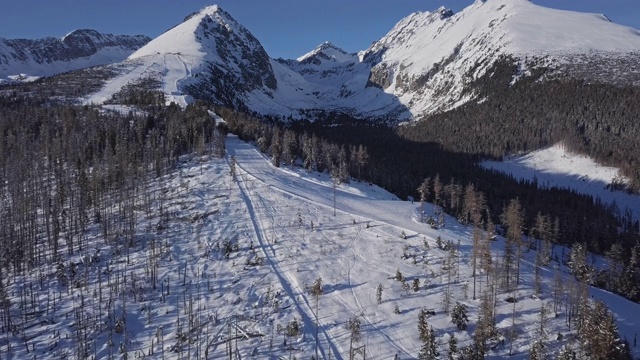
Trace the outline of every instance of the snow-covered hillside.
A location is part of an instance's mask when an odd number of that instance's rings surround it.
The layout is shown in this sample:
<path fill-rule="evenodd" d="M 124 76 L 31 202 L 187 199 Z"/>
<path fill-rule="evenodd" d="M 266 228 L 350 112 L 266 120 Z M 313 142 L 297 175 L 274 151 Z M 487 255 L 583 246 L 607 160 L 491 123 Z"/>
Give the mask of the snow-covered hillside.
<path fill-rule="evenodd" d="M 0 81 L 7 80 L 33 79 L 34 76 L 49 76 L 64 72 L 95 66 L 121 62 L 152 39 L 142 35 L 129 36 L 123 35 L 101 34 L 94 30 L 84 29 L 71 32 L 60 39 L 51 37 L 37 40 L 25 39 L 8 39 L 0 38 Z"/>
<path fill-rule="evenodd" d="M 177 170 L 151 182 L 148 193 L 135 199 L 135 232 L 131 244 L 119 238 L 103 239 L 99 224 L 94 224 L 86 236 L 84 249 L 73 255 L 62 255 L 59 262 L 15 277 L 7 285 L 13 320 L 19 331 L 0 336 L 0 350 L 4 357 L 49 359 L 89 357 L 104 358 L 125 353 L 130 357 L 177 358 L 226 358 L 229 342 L 239 358 L 309 358 L 316 353 L 316 338 L 319 358 L 348 359 L 351 339 L 346 320 L 359 317 L 361 337 L 354 345 L 365 350 L 367 359 L 415 359 L 421 347 L 416 324 L 421 309 L 432 311 L 427 323 L 435 329 L 437 351 L 446 355 L 450 336 L 456 336 L 459 350 L 470 345 L 479 314 L 480 296 L 473 300 L 471 270 L 472 230 L 446 216 L 444 228 L 436 229 L 418 221 L 419 204 L 401 200 L 372 184 L 355 183 L 338 186 L 335 211 L 332 186 L 329 176 L 297 169 L 277 169 L 253 146 L 230 136 L 227 143 L 228 158 L 184 157 Z M 487 359 L 500 359 L 513 352 L 512 359 L 527 359 L 532 342 L 538 338 L 538 314 L 543 304 L 552 311 L 554 266 L 542 267 L 542 292 L 539 298 L 533 296 L 534 271 L 532 263 L 535 252 L 527 252 L 522 263 L 521 282 L 516 292 L 497 292 L 496 326 L 500 336 L 490 342 Z M 549 315 L 544 339 L 550 354 L 571 343 L 575 329 L 568 329 L 565 291 L 573 286 L 572 278 L 561 265 L 556 275 L 565 285 L 557 318 Z M 590 295 L 610 305 L 622 334 L 632 341 L 640 319 L 640 305 L 592 288 Z M 445 292 L 449 292 L 452 300 L 468 306 L 469 328 L 459 331 L 443 309 Z M 445 265 L 453 252 L 439 248 L 439 238 L 460 247 L 454 258 L 456 266 Z M 318 304 L 308 290 L 318 278 L 323 279 Z M 503 239 L 491 243 L 491 254 L 497 258 L 503 253 Z M 488 288 L 483 270 L 478 277 L 478 295 Z M 413 289 L 394 279 L 400 271 L 407 284 L 419 283 Z M 433 215 L 433 204 L 425 204 L 426 215 Z M 383 290 L 378 304 L 376 292 L 379 285 Z M 515 305 L 505 300 L 512 296 L 518 300 Z M 235 180 L 231 177 L 231 164 L 235 164 Z M 505 335 L 514 328 L 518 336 Z"/>
<path fill-rule="evenodd" d="M 603 166 L 598 164 L 587 156 L 570 153 L 561 145 L 556 145 L 549 148 L 536 151 L 523 155 L 507 157 L 504 161 L 482 161 L 482 166 L 512 175 L 516 178 L 537 181 L 539 187 L 546 188 L 554 187 L 571 189 L 580 193 L 590 195 L 610 205 L 616 204 L 621 216 L 627 208 L 635 219 L 640 219 L 640 196 L 631 194 L 621 190 L 615 190 L 615 182 L 622 186 L 628 181 L 619 172 L 617 168 Z"/>
<path fill-rule="evenodd" d="M 443 7 L 435 11 L 414 13 L 399 22 L 389 33 L 356 56 L 326 42 L 296 60 L 270 59 L 258 41 L 250 32 L 217 6 L 210 6 L 191 16 L 131 56 L 129 61 L 138 61 L 103 91 L 87 101 L 100 103 L 127 82 L 134 83 L 145 77 L 160 79 L 167 99 L 184 105 L 190 96 L 205 98 L 219 104 L 239 107 L 269 115 L 298 117 L 303 112 L 316 110 L 339 111 L 362 117 L 391 117 L 399 121 L 426 113 L 445 110 L 459 105 L 474 98 L 474 92 L 468 91 L 471 83 L 484 74 L 501 56 L 508 56 L 519 62 L 522 73 L 527 73 L 527 66 L 560 67 L 578 58 L 583 65 L 586 59 L 607 60 L 609 70 L 612 59 L 620 58 L 629 61 L 630 54 L 640 54 L 640 34 L 638 30 L 612 23 L 605 16 L 544 8 L 526 0 L 478 0 L 457 14 Z"/>

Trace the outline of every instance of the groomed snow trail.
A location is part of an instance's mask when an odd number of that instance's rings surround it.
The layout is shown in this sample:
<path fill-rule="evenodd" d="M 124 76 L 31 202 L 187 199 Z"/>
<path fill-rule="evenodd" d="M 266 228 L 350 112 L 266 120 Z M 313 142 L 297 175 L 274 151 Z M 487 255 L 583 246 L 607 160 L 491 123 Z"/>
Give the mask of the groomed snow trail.
<path fill-rule="evenodd" d="M 261 220 L 256 211 L 250 191 L 247 187 L 247 178 L 252 175 L 244 171 L 238 171 L 236 178 L 236 183 L 246 204 L 255 232 L 255 236 L 266 259 L 287 295 L 295 305 L 302 318 L 305 330 L 314 328 L 315 324 L 313 312 L 308 302 L 302 303 L 299 300 L 299 296 L 303 296 L 305 289 L 301 289 L 288 275 L 287 272 L 281 269 L 271 244 L 269 244 L 267 235 Z M 338 349 L 328 334 L 324 331 L 318 332 L 323 335 L 326 346 L 330 347 L 332 352 L 337 359 L 343 359 L 340 355 L 345 349 Z M 318 338 L 318 349 L 323 358 L 327 358 L 329 356 L 324 347 L 322 342 Z M 229 154 L 234 155 L 236 151 L 230 150 Z"/>
<path fill-rule="evenodd" d="M 163 91 L 165 94 L 166 102 L 169 103 L 174 102 L 180 106 L 185 108 L 188 103 L 188 96 L 183 94 L 180 88 L 180 83 L 191 76 L 191 66 L 187 64 L 180 54 L 164 54 L 163 58 L 165 69 L 165 73 L 162 80 L 163 82 Z"/>

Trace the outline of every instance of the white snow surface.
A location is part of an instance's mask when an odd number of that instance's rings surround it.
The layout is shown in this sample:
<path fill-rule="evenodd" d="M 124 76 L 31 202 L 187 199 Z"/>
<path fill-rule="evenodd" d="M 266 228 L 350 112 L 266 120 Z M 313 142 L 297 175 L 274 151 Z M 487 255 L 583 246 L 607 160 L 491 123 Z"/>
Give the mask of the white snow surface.
<path fill-rule="evenodd" d="M 83 251 L 70 256 L 61 248 L 63 272 L 73 261 L 75 271 L 67 273 L 71 282 L 75 273 L 81 274 L 80 286 L 62 285 L 59 265 L 52 264 L 14 278 L 7 286 L 7 294 L 18 294 L 25 288 L 33 292 L 24 312 L 18 295 L 10 300 L 16 313 L 15 324 L 35 314 L 47 313 L 20 327 L 26 336 L 7 334 L 0 337 L 0 352 L 19 358 L 74 358 L 79 344 L 74 340 L 79 326 L 87 333 L 86 352 L 101 359 L 125 349 L 130 357 L 149 356 L 170 359 L 193 357 L 226 358 L 225 342 L 239 334 L 233 346 L 242 358 L 310 358 L 315 352 L 316 305 L 308 289 L 318 277 L 323 279 L 323 293 L 318 299 L 318 353 L 321 358 L 347 359 L 350 340 L 345 321 L 355 316 L 360 317 L 362 338 L 356 345 L 366 347 L 367 359 L 415 359 L 420 347 L 416 323 L 421 308 L 436 311 L 427 321 L 436 330 L 439 353 L 446 354 L 449 333 L 456 336 L 460 348 L 471 344 L 480 301 L 471 299 L 471 285 L 464 296 L 463 284 L 471 284 L 471 230 L 446 216 L 446 226 L 438 231 L 419 221 L 419 204 L 401 200 L 372 184 L 354 182 L 337 186 L 335 216 L 332 183 L 327 174 L 309 173 L 299 168 L 275 168 L 255 147 L 230 136 L 227 142 L 227 159 L 191 156 L 183 157 L 177 170 L 151 182 L 151 194 L 136 198 L 136 235 L 128 247 L 116 237 L 104 240 L 98 223 L 87 234 Z M 536 320 L 541 304 L 551 305 L 553 268 L 543 268 L 543 291 L 540 299 L 533 298 L 534 252 L 528 252 L 523 260 L 515 313 L 520 335 L 513 341 L 514 359 L 527 359 L 529 347 L 538 327 Z M 590 295 L 605 302 L 616 316 L 621 334 L 632 340 L 640 320 L 640 305 L 593 288 Z M 455 300 L 468 305 L 469 329 L 459 332 L 442 309 L 442 293 L 449 287 Z M 549 319 L 547 344 L 550 351 L 557 351 L 572 334 L 566 325 L 564 309 Z M 447 253 L 436 247 L 436 238 L 460 243 L 460 273 L 448 281 L 442 266 Z M 511 323 L 513 306 L 503 300 L 512 293 L 498 293 L 497 328 L 503 332 Z M 106 342 L 115 320 L 108 317 L 109 309 L 126 321 L 126 335 L 112 332 L 113 349 Z M 276 330 L 297 319 L 302 332 L 283 345 L 283 335 Z M 505 358 L 511 346 L 508 340 L 488 352 L 487 360 Z M 419 291 L 404 290 L 394 276 L 399 269 L 409 283 L 419 278 Z M 113 284 L 124 275 L 137 286 L 121 286 L 119 291 Z M 238 245 L 227 258 L 223 255 L 224 240 Z M 156 264 L 157 281 L 154 289 L 148 270 L 150 262 Z M 502 254 L 503 238 L 492 243 L 493 256 Z M 231 156 L 236 160 L 236 182 L 229 176 Z M 382 304 L 377 303 L 375 293 L 379 284 L 383 287 Z M 87 314 L 90 323 L 78 324 L 78 313 Z M 573 279 L 560 264 L 564 284 Z M 425 204 L 426 215 L 433 215 L 433 204 Z M 478 289 L 485 288 L 483 273 L 478 278 Z M 194 340 L 190 343 L 178 339 L 186 333 Z M 259 257 L 264 265 L 248 264 Z M 50 293 L 57 295 L 54 304 L 48 301 Z M 558 333 L 564 334 L 564 342 L 554 339 Z M 23 345 L 26 337 L 30 353 Z M 75 311 L 83 303 L 83 312 Z"/>
<path fill-rule="evenodd" d="M 502 161 L 481 161 L 482 166 L 509 174 L 517 178 L 532 181 L 536 180 L 539 187 L 544 188 L 556 187 L 570 189 L 583 194 L 590 195 L 595 198 L 599 197 L 604 203 L 615 204 L 622 214 L 626 208 L 633 212 L 634 219 L 640 219 L 640 196 L 629 194 L 624 191 L 613 191 L 608 187 L 614 179 L 624 182 L 629 180 L 623 177 L 617 168 L 600 165 L 587 156 L 568 152 L 560 143 L 548 148 L 531 152 L 527 154 L 507 157 Z"/>

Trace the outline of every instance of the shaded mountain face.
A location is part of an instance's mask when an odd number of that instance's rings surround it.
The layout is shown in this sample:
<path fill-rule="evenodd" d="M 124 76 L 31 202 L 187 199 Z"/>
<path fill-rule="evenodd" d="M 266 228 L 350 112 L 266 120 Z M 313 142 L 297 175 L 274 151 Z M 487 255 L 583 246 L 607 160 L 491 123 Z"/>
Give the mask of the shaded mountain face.
<path fill-rule="evenodd" d="M 116 84 L 132 83 L 137 79 L 156 78 L 168 100 L 184 105 L 196 98 L 202 98 L 217 104 L 274 116 L 301 118 L 315 112 L 340 112 L 361 118 L 406 120 L 430 113 L 445 111 L 470 101 L 481 100 L 481 92 L 472 86 L 499 60 L 509 59 L 518 69 L 512 81 L 531 74 L 534 69 L 543 68 L 551 70 L 544 76 L 592 78 L 592 73 L 598 73 L 598 81 L 613 82 L 623 80 L 619 75 L 622 69 L 629 73 L 629 65 L 640 59 L 640 31 L 610 22 L 605 16 L 544 8 L 525 0 L 478 0 L 457 14 L 443 7 L 431 12 L 417 12 L 400 21 L 389 33 L 358 54 L 348 53 L 328 41 L 295 60 L 271 59 L 260 43 L 248 30 L 217 6 L 211 6 L 189 16 L 180 24 L 158 37 L 129 57 Z M 91 100 L 97 103 L 119 89 L 112 85 Z M 624 79 L 637 79 L 640 84 L 640 77 L 635 75 Z M 640 71 L 631 66 L 631 72 L 637 75 Z"/>
<path fill-rule="evenodd" d="M 58 73 L 93 66 L 121 62 L 132 53 L 150 41 L 149 37 L 141 35 L 122 35 L 102 34 L 94 30 L 84 29 L 74 31 L 61 38 L 50 37 L 42 39 L 0 39 L 0 79 L 13 75 L 25 74 L 35 76 L 49 76 Z"/>

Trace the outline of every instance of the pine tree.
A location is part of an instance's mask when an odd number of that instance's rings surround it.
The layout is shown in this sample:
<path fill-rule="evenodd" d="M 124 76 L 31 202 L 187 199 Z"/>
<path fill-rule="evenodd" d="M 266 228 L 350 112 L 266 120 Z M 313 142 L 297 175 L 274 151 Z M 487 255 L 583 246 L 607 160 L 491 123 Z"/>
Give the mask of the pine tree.
<path fill-rule="evenodd" d="M 587 257 L 586 250 L 584 245 L 580 243 L 575 243 L 572 248 L 570 256 L 569 266 L 571 273 L 575 276 L 578 281 L 583 282 L 589 282 L 591 275 L 591 271 L 587 263 Z"/>
<path fill-rule="evenodd" d="M 467 315 L 467 309 L 466 305 L 457 302 L 452 309 L 451 314 L 451 321 L 456 325 L 459 330 L 465 330 L 469 321 Z"/>
<path fill-rule="evenodd" d="M 429 327 L 427 320 L 428 315 L 426 310 L 424 309 L 420 309 L 418 316 L 418 330 L 419 338 L 422 343 L 424 343 L 429 340 L 428 339 L 428 325 Z"/>
<path fill-rule="evenodd" d="M 457 340 L 454 334 L 451 334 L 448 341 L 448 348 L 447 359 L 450 360 L 454 360 L 457 358 L 458 352 L 457 344 Z"/>
<path fill-rule="evenodd" d="M 545 360 L 548 358 L 544 353 L 545 349 L 545 345 L 543 341 L 541 340 L 536 340 L 531 346 L 529 357 L 530 360 Z"/>
<path fill-rule="evenodd" d="M 417 189 L 420 195 L 420 213 L 421 217 L 419 221 L 424 222 L 424 202 L 426 202 L 429 194 L 430 179 L 428 176 L 421 184 L 418 189 Z"/>
<path fill-rule="evenodd" d="M 616 323 L 611 313 L 604 303 L 600 301 L 596 301 L 593 308 L 587 314 L 584 325 L 579 330 L 579 335 L 586 352 L 595 360 L 627 360 L 632 359 L 629 347 L 627 342 L 623 341 L 620 337 Z"/>
<path fill-rule="evenodd" d="M 380 304 L 382 303 L 382 299 L 383 289 L 382 284 L 379 284 L 376 290 L 376 300 L 378 304 Z"/>
<path fill-rule="evenodd" d="M 621 291 L 624 295 L 633 300 L 639 300 L 640 294 L 640 241 L 634 245 L 631 251 L 631 255 L 629 261 L 624 270 L 623 277 L 621 281 Z"/>
<path fill-rule="evenodd" d="M 422 345 L 418 357 L 421 360 L 436 360 L 438 356 L 437 347 L 437 341 L 435 332 L 433 328 L 429 326 L 425 340 Z"/>
<path fill-rule="evenodd" d="M 319 300 L 320 296 L 324 293 L 323 286 L 322 278 L 318 277 L 315 281 L 313 285 L 310 290 L 311 295 L 314 297 L 315 301 L 315 337 L 314 335 L 315 341 L 315 355 L 317 359 L 318 353 L 318 329 L 319 323 L 318 325 L 319 311 Z"/>
<path fill-rule="evenodd" d="M 605 254 L 608 265 L 608 275 L 607 288 L 613 290 L 617 292 L 621 291 L 623 279 L 623 275 L 625 264 L 625 251 L 622 245 L 618 241 L 611 246 L 611 247 Z"/>

